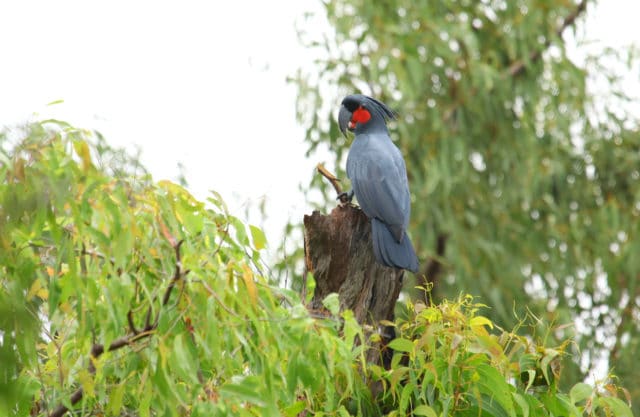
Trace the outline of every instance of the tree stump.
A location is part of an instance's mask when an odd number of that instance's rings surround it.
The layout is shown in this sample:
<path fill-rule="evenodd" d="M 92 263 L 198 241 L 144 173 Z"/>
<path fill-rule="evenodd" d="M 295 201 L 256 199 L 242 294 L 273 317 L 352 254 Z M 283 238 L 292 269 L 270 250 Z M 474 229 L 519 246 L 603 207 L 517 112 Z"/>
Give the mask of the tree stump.
<path fill-rule="evenodd" d="M 305 260 L 307 269 L 313 273 L 316 285 L 310 308 L 315 309 L 322 309 L 322 300 L 331 293 L 338 293 L 341 310 L 348 309 L 353 310 L 356 320 L 361 324 L 368 324 L 377 328 L 380 320 L 393 320 L 395 306 L 402 286 L 403 270 L 383 266 L 377 263 L 373 254 L 370 221 L 362 210 L 350 204 L 335 207 L 328 216 L 315 211 L 310 215 L 304 215 L 304 228 Z M 367 356 L 370 361 L 380 364 L 380 353 L 378 349 L 372 349 Z M 393 332 L 383 332 L 384 338 L 393 338 Z"/>

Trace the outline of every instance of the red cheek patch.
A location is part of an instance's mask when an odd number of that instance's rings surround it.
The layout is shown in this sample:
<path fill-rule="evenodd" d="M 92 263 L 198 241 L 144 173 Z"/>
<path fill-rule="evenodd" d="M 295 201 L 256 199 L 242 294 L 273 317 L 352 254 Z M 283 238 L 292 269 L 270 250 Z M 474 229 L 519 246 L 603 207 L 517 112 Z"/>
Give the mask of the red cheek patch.
<path fill-rule="evenodd" d="M 356 123 L 362 123 L 362 124 L 366 123 L 370 120 L 371 116 L 370 112 L 366 109 L 361 106 L 359 108 L 355 110 L 352 116 L 350 124 L 350 128 L 351 126 L 355 127 Z"/>

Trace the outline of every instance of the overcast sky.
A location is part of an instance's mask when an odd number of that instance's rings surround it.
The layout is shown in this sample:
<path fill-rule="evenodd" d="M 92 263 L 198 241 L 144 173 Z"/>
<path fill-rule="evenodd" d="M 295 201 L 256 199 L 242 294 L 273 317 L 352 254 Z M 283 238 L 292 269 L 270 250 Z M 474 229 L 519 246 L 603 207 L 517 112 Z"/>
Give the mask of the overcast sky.
<path fill-rule="evenodd" d="M 294 24 L 305 11 L 320 11 L 319 0 L 251 1 L 49 1 L 4 1 L 0 5 L 0 126 L 11 126 L 29 119 L 55 117 L 82 127 L 100 130 L 113 145 L 139 145 L 143 152 L 143 161 L 157 179 L 176 179 L 178 172 L 177 163 L 184 163 L 191 191 L 202 199 L 210 188 L 220 191 L 237 215 L 245 205 L 256 205 L 267 196 L 268 237 L 277 248 L 281 228 L 289 216 L 301 217 L 308 210 L 297 184 L 307 183 L 317 162 L 304 159 L 303 129 L 295 121 L 295 88 L 284 81 L 300 67 L 311 67 L 313 56 L 298 44 Z M 640 14 L 640 2 L 636 0 L 604 0 L 587 23 L 587 36 L 618 48 L 640 39 L 637 18 Z M 327 30 L 326 22 L 320 19 L 306 23 L 305 29 L 319 34 Z M 630 83 L 637 89 L 638 74 L 631 74 Z M 45 106 L 54 100 L 64 100 L 63 104 Z"/>

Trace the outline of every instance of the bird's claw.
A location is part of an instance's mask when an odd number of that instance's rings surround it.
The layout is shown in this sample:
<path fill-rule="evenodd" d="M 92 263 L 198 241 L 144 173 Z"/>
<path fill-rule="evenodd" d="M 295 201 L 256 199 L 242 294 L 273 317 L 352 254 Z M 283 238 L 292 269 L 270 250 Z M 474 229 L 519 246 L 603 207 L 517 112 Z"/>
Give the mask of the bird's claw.
<path fill-rule="evenodd" d="M 354 190 L 352 190 L 348 192 L 343 192 L 338 195 L 336 199 L 340 201 L 341 204 L 347 204 L 351 202 L 353 198 L 354 194 Z"/>

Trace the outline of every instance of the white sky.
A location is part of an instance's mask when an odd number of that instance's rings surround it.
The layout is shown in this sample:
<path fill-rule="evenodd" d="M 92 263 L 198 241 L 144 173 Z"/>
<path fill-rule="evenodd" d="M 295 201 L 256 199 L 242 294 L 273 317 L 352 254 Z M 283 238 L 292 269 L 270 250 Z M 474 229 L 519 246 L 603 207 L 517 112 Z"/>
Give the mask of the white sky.
<path fill-rule="evenodd" d="M 156 180 L 177 178 L 179 161 L 184 163 L 191 191 L 203 200 L 211 189 L 221 192 L 234 214 L 242 217 L 246 206 L 257 205 L 266 195 L 268 216 L 275 219 L 270 235 L 279 233 L 289 215 L 301 216 L 305 211 L 303 195 L 297 191 L 298 184 L 309 179 L 315 163 L 304 159 L 303 129 L 295 121 L 295 88 L 285 80 L 301 66 L 309 67 L 313 58 L 298 43 L 294 23 L 307 10 L 319 7 L 316 1 L 265 1 L 49 1 L 3 1 L 0 6 L 0 126 L 11 126 L 29 119 L 54 117 L 85 127 L 101 131 L 112 145 L 141 146 L 143 163 L 150 169 Z M 45 105 L 60 98 L 64 104 Z M 253 216 L 252 222 L 260 223 L 259 216 Z"/>
<path fill-rule="evenodd" d="M 221 192 L 237 216 L 246 205 L 256 205 L 267 195 L 267 234 L 273 248 L 277 247 L 282 227 L 289 216 L 300 218 L 308 210 L 297 184 L 307 183 L 318 161 L 305 160 L 304 131 L 295 121 L 295 88 L 285 82 L 286 75 L 293 75 L 298 68 L 312 66 L 313 56 L 298 44 L 294 24 L 306 10 L 322 10 L 318 0 L 244 1 L 109 1 L 67 0 L 13 1 L 5 0 L 0 5 L 0 126 L 10 126 L 35 117 L 55 117 L 77 125 L 101 131 L 111 144 L 124 146 L 139 145 L 143 151 L 143 162 L 157 179 L 176 179 L 178 162 L 184 163 L 191 190 L 202 200 L 210 188 Z M 616 46 L 640 40 L 637 19 L 640 14 L 640 2 L 636 0 L 602 0 L 587 24 L 589 37 Z M 304 28 L 319 33 L 327 30 L 324 21 L 315 21 Z M 65 103 L 47 107 L 47 103 L 60 99 Z M 637 88 L 638 73 L 632 76 Z M 250 221 L 261 223 L 257 216 Z"/>

